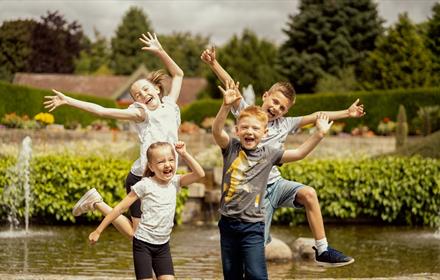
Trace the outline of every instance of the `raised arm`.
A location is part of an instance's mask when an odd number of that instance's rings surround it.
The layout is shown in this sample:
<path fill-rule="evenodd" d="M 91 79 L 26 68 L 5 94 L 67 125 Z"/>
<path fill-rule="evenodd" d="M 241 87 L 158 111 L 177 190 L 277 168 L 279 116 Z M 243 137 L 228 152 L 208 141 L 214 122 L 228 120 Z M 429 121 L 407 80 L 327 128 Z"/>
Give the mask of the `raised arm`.
<path fill-rule="evenodd" d="M 290 149 L 285 151 L 282 157 L 281 162 L 282 163 L 290 162 L 300 160 L 309 154 L 317 145 L 322 139 L 329 130 L 334 121 L 329 122 L 329 117 L 322 113 L 319 113 L 317 117 L 316 122 L 317 131 L 311 136 L 301 145 L 295 149 Z"/>
<path fill-rule="evenodd" d="M 147 35 L 142 34 L 142 38 L 139 38 L 140 41 L 146 45 L 142 50 L 146 50 L 152 52 L 161 59 L 172 78 L 170 93 L 167 95 L 177 101 L 178 97 L 179 97 L 182 85 L 184 73 L 182 70 L 175 62 L 167 53 L 162 47 L 155 33 L 154 32 L 152 36 L 148 31 Z"/>
<path fill-rule="evenodd" d="M 131 191 L 124 199 L 113 208 L 111 212 L 107 215 L 96 229 L 96 230 L 89 234 L 89 240 L 91 244 L 95 244 L 98 240 L 100 236 L 100 235 L 114 220 L 127 211 L 130 206 L 138 199 L 138 197 L 134 191 Z"/>
<path fill-rule="evenodd" d="M 56 94 L 49 96 L 45 96 L 46 101 L 44 102 L 45 108 L 49 109 L 49 113 L 50 112 L 63 105 L 66 105 L 92 113 L 100 117 L 110 118 L 124 120 L 129 120 L 137 122 L 142 122 L 148 117 L 144 111 L 136 108 L 121 109 L 113 108 L 106 108 L 94 103 L 77 100 L 77 99 L 67 96 L 60 92 L 54 89 L 51 90 Z"/>
<path fill-rule="evenodd" d="M 363 117 L 366 113 L 364 110 L 364 106 L 363 104 L 359 104 L 360 99 L 357 99 L 348 109 L 337 111 L 328 111 L 316 112 L 309 115 L 303 116 L 301 121 L 300 126 L 304 126 L 308 124 L 314 123 L 317 119 L 318 114 L 322 113 L 327 115 L 331 121 L 346 118 L 358 118 Z"/>
<path fill-rule="evenodd" d="M 228 145 L 229 141 L 229 135 L 223 130 L 227 116 L 231 108 L 233 103 L 241 99 L 241 96 L 238 89 L 239 83 L 235 84 L 232 80 L 226 82 L 225 89 L 219 86 L 219 88 L 223 95 L 223 102 L 221 108 L 217 114 L 212 126 L 212 133 L 215 141 L 223 150 Z"/>
<path fill-rule="evenodd" d="M 186 150 L 185 143 L 181 141 L 180 141 L 175 144 L 175 148 L 177 152 L 183 159 L 188 165 L 191 170 L 191 172 L 187 174 L 181 176 L 180 182 L 180 186 L 186 186 L 196 181 L 205 176 L 205 173 L 202 167 Z"/>

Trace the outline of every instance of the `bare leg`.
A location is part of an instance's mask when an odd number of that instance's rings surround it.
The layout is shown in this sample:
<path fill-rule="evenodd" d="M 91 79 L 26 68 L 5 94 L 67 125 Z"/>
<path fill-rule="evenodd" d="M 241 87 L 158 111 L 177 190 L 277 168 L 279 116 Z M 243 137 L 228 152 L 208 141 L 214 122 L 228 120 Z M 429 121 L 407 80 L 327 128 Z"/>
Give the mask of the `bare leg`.
<path fill-rule="evenodd" d="M 121 215 L 116 219 L 112 222 L 112 223 L 119 232 L 131 240 L 133 236 L 134 230 L 132 224 L 128 218 L 122 215 Z M 104 216 L 108 215 L 112 210 L 112 209 L 109 205 L 104 202 L 97 202 L 99 203 L 95 203 L 95 209 L 96 209 L 101 212 Z"/>
<path fill-rule="evenodd" d="M 316 192 L 312 187 L 306 186 L 298 191 L 296 197 L 296 201 L 305 207 L 306 214 L 310 229 L 315 240 L 319 240 L 325 237 L 325 231 L 321 212 L 319 203 Z"/>

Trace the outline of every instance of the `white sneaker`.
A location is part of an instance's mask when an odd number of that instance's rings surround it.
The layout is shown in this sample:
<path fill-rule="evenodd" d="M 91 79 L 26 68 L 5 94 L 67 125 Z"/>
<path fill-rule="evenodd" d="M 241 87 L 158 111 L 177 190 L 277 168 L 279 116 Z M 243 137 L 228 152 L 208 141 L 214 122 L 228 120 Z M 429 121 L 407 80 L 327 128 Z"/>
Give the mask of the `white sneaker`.
<path fill-rule="evenodd" d="M 102 202 L 103 200 L 101 196 L 97 191 L 95 188 L 92 188 L 82 196 L 80 200 L 77 202 L 73 208 L 72 212 L 74 216 L 79 216 L 89 211 L 91 211 L 95 210 L 95 203 Z"/>

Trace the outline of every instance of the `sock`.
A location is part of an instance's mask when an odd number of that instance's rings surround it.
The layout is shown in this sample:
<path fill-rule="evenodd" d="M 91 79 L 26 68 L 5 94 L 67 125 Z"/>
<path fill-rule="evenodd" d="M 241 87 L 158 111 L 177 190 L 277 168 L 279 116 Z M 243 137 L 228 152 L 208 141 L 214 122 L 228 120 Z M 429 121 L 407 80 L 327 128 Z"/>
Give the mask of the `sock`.
<path fill-rule="evenodd" d="M 315 245 L 317 249 L 318 253 L 318 255 L 320 255 L 325 251 L 327 251 L 328 243 L 326 238 L 325 237 L 319 240 L 315 240 Z"/>

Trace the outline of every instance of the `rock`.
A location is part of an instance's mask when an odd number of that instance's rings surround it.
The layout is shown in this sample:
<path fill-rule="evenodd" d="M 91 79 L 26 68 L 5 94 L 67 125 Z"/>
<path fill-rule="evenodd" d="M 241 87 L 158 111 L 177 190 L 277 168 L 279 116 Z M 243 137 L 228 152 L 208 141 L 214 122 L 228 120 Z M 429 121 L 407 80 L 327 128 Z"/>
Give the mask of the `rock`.
<path fill-rule="evenodd" d="M 292 245 L 293 257 L 293 258 L 298 259 L 306 260 L 310 261 L 315 259 L 315 253 L 312 247 L 315 245 L 315 240 L 312 238 L 302 238 L 302 237 L 295 240 Z"/>
<path fill-rule="evenodd" d="M 276 238 L 272 238 L 272 240 L 265 248 L 265 252 L 266 260 L 271 261 L 290 261 L 292 258 L 292 251 L 288 245 L 282 241 Z"/>

